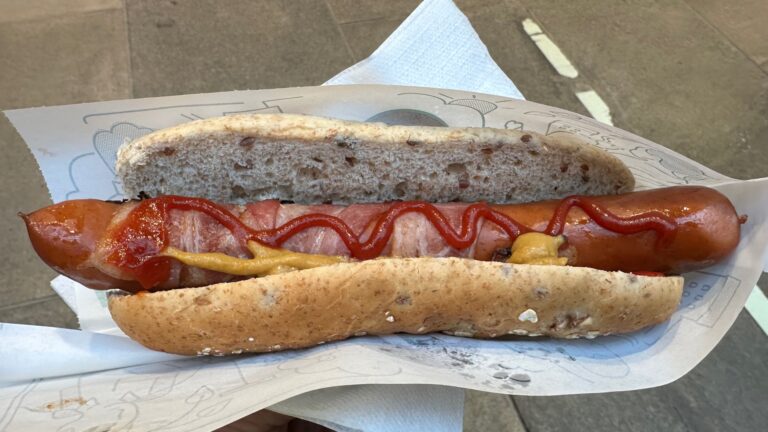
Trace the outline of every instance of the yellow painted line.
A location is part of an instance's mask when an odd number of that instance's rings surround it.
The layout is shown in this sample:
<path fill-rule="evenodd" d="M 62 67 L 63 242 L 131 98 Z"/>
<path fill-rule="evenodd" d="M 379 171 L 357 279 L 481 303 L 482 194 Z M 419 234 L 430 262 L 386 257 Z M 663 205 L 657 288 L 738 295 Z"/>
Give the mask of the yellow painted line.
<path fill-rule="evenodd" d="M 578 92 L 575 93 L 577 97 L 594 119 L 609 125 L 613 125 L 610 109 L 601 97 L 593 90 L 586 91 Z"/>
<path fill-rule="evenodd" d="M 759 287 L 755 286 L 748 299 L 745 306 L 754 319 L 766 335 L 768 335 L 768 299 Z"/>
<path fill-rule="evenodd" d="M 536 22 L 527 17 L 522 23 L 524 30 L 549 62 L 560 75 L 570 78 L 577 78 L 578 72 L 572 64 L 560 49 L 542 30 Z"/>

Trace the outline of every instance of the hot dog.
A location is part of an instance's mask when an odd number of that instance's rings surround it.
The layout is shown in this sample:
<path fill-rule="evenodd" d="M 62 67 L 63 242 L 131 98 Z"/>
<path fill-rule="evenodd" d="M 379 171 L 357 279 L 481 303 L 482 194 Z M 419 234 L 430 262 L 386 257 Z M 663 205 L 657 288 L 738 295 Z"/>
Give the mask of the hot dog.
<path fill-rule="evenodd" d="M 33 248 L 54 269 L 94 289 L 110 289 L 109 309 L 123 332 L 151 349 L 190 355 L 221 355 L 300 348 L 363 334 L 448 332 L 459 336 L 494 337 L 506 334 L 575 338 L 633 331 L 668 319 L 680 301 L 683 279 L 676 274 L 711 265 L 727 257 L 738 246 L 741 218 L 727 198 L 711 188 L 690 186 L 629 193 L 635 180 L 616 158 L 584 145 L 557 141 L 531 133 L 474 129 L 392 127 L 297 116 L 254 116 L 207 120 L 156 132 L 121 148 L 116 169 L 129 194 L 137 193 L 144 183 L 155 197 L 118 203 L 95 200 L 67 201 L 23 215 Z M 262 184 L 271 167 L 293 160 L 276 158 L 278 153 L 301 154 L 309 167 L 307 194 L 287 185 L 284 173 L 276 185 Z M 371 157 L 386 161 L 393 155 L 418 161 L 400 172 L 391 164 L 373 174 Z M 373 194 L 361 177 L 375 175 L 379 190 Z M 438 154 L 438 149 L 461 154 L 461 164 Z M 447 180 L 428 171 L 444 163 Z M 348 172 L 339 172 L 328 159 L 343 160 Z M 338 204 L 322 204 L 318 190 Z M 299 204 L 263 198 L 279 198 L 308 202 Z M 365 173 L 355 171 L 360 164 L 370 166 Z M 502 176 L 512 177 L 512 181 L 489 181 Z M 254 162 L 254 148 L 264 157 Z"/>
<path fill-rule="evenodd" d="M 653 277 L 707 266 L 727 256 L 738 244 L 740 219 L 730 202 L 718 192 L 704 187 L 680 187 L 618 195 L 504 206 L 453 204 L 397 203 L 343 207 L 283 205 L 273 200 L 242 206 L 222 206 L 203 200 L 172 196 L 118 204 L 92 200 L 65 202 L 24 215 L 32 243 L 41 258 L 56 270 L 96 289 L 119 287 L 137 295 L 110 297 L 110 308 L 118 324 L 129 335 L 151 348 L 185 354 L 225 354 L 301 347 L 365 333 L 450 331 L 463 336 L 491 337 L 507 333 L 573 337 L 632 331 L 666 319 L 674 311 L 683 285 L 680 277 Z M 192 259 L 215 252 L 249 261 L 249 248 L 257 261 L 261 252 L 248 247 L 248 242 L 258 242 L 266 251 L 284 250 L 338 259 L 303 268 L 301 261 L 285 273 L 242 280 L 247 274 L 220 272 L 218 265 L 190 260 L 183 255 L 167 255 L 166 250 L 183 248 Z M 548 238 L 563 235 L 564 243 L 554 256 L 566 266 L 496 263 L 487 260 L 507 259 L 517 240 L 533 232 Z M 330 307 L 322 301 L 336 297 L 342 310 L 334 312 L 341 321 L 326 316 Z M 380 251 L 365 248 L 378 233 L 386 232 Z M 477 308 L 457 310 L 456 303 L 479 298 Z M 291 322 L 310 322 L 305 332 L 287 330 Z M 392 220 L 390 231 L 384 223 L 397 207 L 408 209 Z M 473 208 L 487 211 L 482 219 L 468 217 Z M 346 243 L 362 239 L 361 243 L 351 248 Z M 467 234 L 472 226 L 478 227 L 473 237 Z M 443 233 L 434 228 L 444 221 Z M 184 202 L 175 208 L 167 203 Z"/>

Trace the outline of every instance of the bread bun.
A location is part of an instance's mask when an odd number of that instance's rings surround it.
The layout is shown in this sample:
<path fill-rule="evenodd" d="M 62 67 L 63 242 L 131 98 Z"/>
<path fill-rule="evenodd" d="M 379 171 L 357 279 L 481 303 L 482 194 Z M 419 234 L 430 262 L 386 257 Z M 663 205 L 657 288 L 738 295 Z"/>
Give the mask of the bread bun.
<path fill-rule="evenodd" d="M 628 168 L 617 158 L 571 135 L 544 136 L 531 132 L 486 128 L 455 128 L 387 125 L 382 123 L 364 123 L 292 114 L 251 114 L 199 120 L 151 133 L 121 147 L 116 166 L 126 197 L 136 197 L 142 190 L 152 196 L 171 194 L 202 197 L 221 202 L 242 203 L 275 198 L 304 203 L 334 202 L 339 204 L 407 200 L 515 203 L 559 198 L 572 194 L 602 195 L 628 192 L 634 188 L 634 179 Z"/>
<path fill-rule="evenodd" d="M 682 292 L 683 279 L 679 277 L 653 277 L 575 267 L 519 265 L 454 258 L 401 258 L 340 264 L 201 288 L 189 288 L 135 295 L 109 295 L 109 308 L 115 321 L 126 334 L 151 349 L 185 355 L 219 355 L 270 351 L 306 347 L 363 334 L 381 335 L 400 332 L 418 334 L 442 331 L 457 335 L 484 338 L 506 335 L 543 335 L 561 338 L 592 337 L 602 334 L 631 332 L 668 319 L 676 309 Z"/>

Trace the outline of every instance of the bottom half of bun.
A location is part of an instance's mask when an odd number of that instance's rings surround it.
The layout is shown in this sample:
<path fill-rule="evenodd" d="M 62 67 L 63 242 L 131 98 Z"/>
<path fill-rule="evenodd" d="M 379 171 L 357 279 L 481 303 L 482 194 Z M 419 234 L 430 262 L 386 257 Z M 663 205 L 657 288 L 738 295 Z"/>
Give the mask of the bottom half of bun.
<path fill-rule="evenodd" d="M 491 338 L 509 334 L 571 338 L 630 332 L 664 321 L 675 311 L 682 294 L 682 277 L 654 277 L 576 267 L 521 265 L 453 258 L 405 258 L 346 263 L 199 288 L 189 288 L 136 295 L 109 295 L 109 308 L 115 321 L 127 335 L 151 349 L 186 355 L 225 355 L 246 352 L 264 352 L 313 346 L 326 342 L 367 334 L 414 333 L 445 332 L 459 336 Z"/>

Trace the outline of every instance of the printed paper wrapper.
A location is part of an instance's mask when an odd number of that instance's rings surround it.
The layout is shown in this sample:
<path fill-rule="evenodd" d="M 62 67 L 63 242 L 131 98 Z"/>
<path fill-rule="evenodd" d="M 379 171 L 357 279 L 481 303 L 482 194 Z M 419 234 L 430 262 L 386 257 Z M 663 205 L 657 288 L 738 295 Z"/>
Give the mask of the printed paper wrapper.
<path fill-rule="evenodd" d="M 740 213 L 749 215 L 738 250 L 725 262 L 704 270 L 686 274 L 685 292 L 679 309 L 668 322 L 636 333 L 585 340 L 520 339 L 516 340 L 474 340 L 438 334 L 355 338 L 303 350 L 269 354 L 228 357 L 183 358 L 151 352 L 121 336 L 104 309 L 103 293 L 87 290 L 64 278 L 53 283 L 76 309 L 85 332 L 4 324 L 0 328 L 3 381 L 17 380 L 0 388 L 0 429 L 27 426 L 43 421 L 51 429 L 71 427 L 73 431 L 107 423 L 140 429 L 207 430 L 299 394 L 322 388 L 358 384 L 434 384 L 521 395 L 554 395 L 632 390 L 662 385 L 678 379 L 698 364 L 715 346 L 735 320 L 764 267 L 768 237 L 768 179 L 737 182 L 646 139 L 571 112 L 526 101 L 450 90 L 385 86 L 329 86 L 204 94 L 131 100 L 8 111 L 8 116 L 36 156 L 54 201 L 79 198 L 122 199 L 121 186 L 113 173 L 118 146 L 151 131 L 202 118 L 243 113 L 303 113 L 348 119 L 410 124 L 487 127 L 536 131 L 545 135 L 574 134 L 620 158 L 632 168 L 639 189 L 691 184 L 712 186 L 730 197 Z"/>

